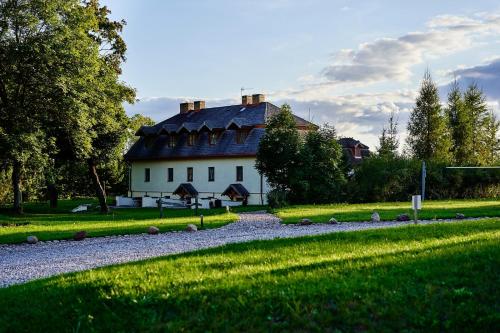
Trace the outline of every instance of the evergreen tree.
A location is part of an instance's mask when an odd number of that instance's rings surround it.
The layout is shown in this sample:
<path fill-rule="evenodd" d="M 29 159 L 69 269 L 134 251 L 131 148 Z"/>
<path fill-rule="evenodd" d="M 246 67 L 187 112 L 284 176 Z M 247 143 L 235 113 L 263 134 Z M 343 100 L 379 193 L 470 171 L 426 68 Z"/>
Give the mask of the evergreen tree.
<path fill-rule="evenodd" d="M 407 141 L 411 155 L 415 158 L 422 160 L 435 160 L 446 161 L 450 160 L 451 154 L 450 155 L 451 144 L 447 127 L 447 121 L 441 108 L 437 86 L 433 81 L 428 70 L 424 76 L 418 96 L 416 100 L 416 104 L 410 116 L 408 127 L 408 136 Z"/>
<path fill-rule="evenodd" d="M 297 173 L 298 165 L 298 159 L 301 143 L 300 137 L 296 125 L 290 106 L 285 103 L 281 108 L 280 112 L 270 117 L 266 125 L 266 131 L 260 142 L 257 154 L 256 167 L 259 172 L 265 176 L 272 187 L 281 191 L 289 191 Z"/>
<path fill-rule="evenodd" d="M 486 103 L 486 99 L 482 91 L 478 88 L 477 84 L 473 83 L 467 89 L 464 94 L 464 106 L 468 115 L 468 119 L 469 123 L 472 128 L 471 132 L 471 152 L 468 161 L 471 165 L 486 165 L 490 163 L 491 150 L 492 148 L 488 139 L 487 129 L 489 124 L 490 114 Z"/>
<path fill-rule="evenodd" d="M 472 163 L 471 157 L 473 156 L 473 129 L 474 125 L 470 118 L 470 114 L 466 108 L 458 82 L 456 80 L 451 84 L 451 89 L 448 95 L 448 104 L 446 110 L 450 127 L 450 134 L 452 142 L 452 146 L 451 150 L 453 155 L 454 162 L 458 165 L 468 165 Z"/>
<path fill-rule="evenodd" d="M 489 150 L 489 154 L 487 157 L 488 165 L 495 164 L 500 162 L 500 140 L 498 136 L 500 128 L 500 121 L 498 121 L 496 115 L 491 110 L 488 117 L 487 116 L 487 121 L 485 131 L 485 145 L 490 148 Z"/>
<path fill-rule="evenodd" d="M 397 131 L 398 123 L 395 117 L 394 111 L 391 111 L 388 122 L 388 126 L 383 128 L 381 135 L 379 139 L 380 146 L 378 147 L 377 152 L 379 156 L 392 158 L 397 156 L 398 154 L 399 141 L 398 136 L 398 129 Z"/>

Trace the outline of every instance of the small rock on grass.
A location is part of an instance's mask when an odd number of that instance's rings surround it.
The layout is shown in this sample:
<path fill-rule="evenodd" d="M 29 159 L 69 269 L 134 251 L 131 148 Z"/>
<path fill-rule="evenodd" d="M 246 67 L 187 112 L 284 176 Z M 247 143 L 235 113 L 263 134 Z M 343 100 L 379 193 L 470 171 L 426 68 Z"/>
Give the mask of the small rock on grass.
<path fill-rule="evenodd" d="M 79 231 L 74 234 L 73 239 L 76 241 L 80 241 L 84 240 L 87 236 L 87 232 L 85 231 Z"/>
<path fill-rule="evenodd" d="M 410 221 L 410 216 L 407 214 L 401 214 L 397 216 L 396 220 L 399 221 Z"/>
<path fill-rule="evenodd" d="M 185 230 L 189 232 L 194 232 L 198 230 L 197 226 L 193 224 L 188 224 Z"/>
<path fill-rule="evenodd" d="M 313 222 L 309 219 L 306 218 L 302 219 L 299 223 L 299 225 L 311 225 L 312 223 Z"/>
<path fill-rule="evenodd" d="M 32 236 L 28 236 L 27 239 L 27 243 L 31 244 L 35 244 L 38 243 L 38 238 L 36 236 L 30 235 Z"/>
<path fill-rule="evenodd" d="M 457 213 L 456 215 L 456 219 L 465 219 L 465 215 L 461 213 Z"/>
<path fill-rule="evenodd" d="M 158 228 L 154 226 L 150 226 L 148 229 L 148 234 L 153 235 L 157 235 L 159 232 L 159 228 Z"/>
<path fill-rule="evenodd" d="M 338 222 L 335 218 L 331 217 L 333 218 L 330 218 L 329 223 L 332 224 L 338 224 Z"/>
<path fill-rule="evenodd" d="M 371 216 L 371 222 L 378 222 L 382 221 L 380 219 L 380 215 L 376 212 L 374 212 Z"/>

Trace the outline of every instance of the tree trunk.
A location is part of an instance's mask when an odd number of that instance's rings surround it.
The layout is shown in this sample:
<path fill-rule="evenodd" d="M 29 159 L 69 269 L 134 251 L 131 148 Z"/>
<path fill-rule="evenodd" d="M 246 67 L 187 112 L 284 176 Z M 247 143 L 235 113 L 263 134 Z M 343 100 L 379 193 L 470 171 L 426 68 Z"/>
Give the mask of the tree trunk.
<path fill-rule="evenodd" d="M 100 181 L 94 161 L 89 159 L 88 161 L 88 165 L 93 184 L 95 188 L 97 198 L 98 198 L 100 206 L 100 209 L 101 213 L 107 213 L 109 212 L 109 208 L 106 201 L 106 195 L 105 190 L 102 185 Z"/>
<path fill-rule="evenodd" d="M 14 213 L 18 214 L 22 214 L 23 212 L 22 201 L 22 193 L 20 188 L 21 176 L 21 165 L 19 162 L 15 161 L 13 165 L 12 178 L 12 183 L 14 198 L 14 203 L 13 210 L 14 208 Z"/>

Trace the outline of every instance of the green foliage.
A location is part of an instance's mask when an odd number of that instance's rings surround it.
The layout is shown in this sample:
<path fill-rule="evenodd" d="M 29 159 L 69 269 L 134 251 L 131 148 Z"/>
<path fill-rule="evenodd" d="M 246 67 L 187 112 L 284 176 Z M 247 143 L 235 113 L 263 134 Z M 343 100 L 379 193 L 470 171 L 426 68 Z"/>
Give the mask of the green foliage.
<path fill-rule="evenodd" d="M 224 247 L 54 277 L 0 290 L 0 321 L 4 330 L 13 332 L 82 331 L 118 332 L 125 331 L 163 331 L 218 332 L 235 331 L 258 332 L 294 331 L 383 332 L 457 331 L 492 332 L 498 329 L 500 259 L 500 220 L 493 220 L 430 225 L 371 231 L 341 233 L 294 239 L 283 239 L 229 245 Z"/>
<path fill-rule="evenodd" d="M 256 161 L 256 169 L 267 178 L 267 180 L 272 187 L 284 191 L 289 190 L 291 184 L 294 180 L 297 173 L 299 152 L 300 148 L 300 138 L 290 106 L 285 103 L 281 108 L 281 112 L 274 115 L 269 119 L 266 125 L 266 132 L 259 144 Z"/>
<path fill-rule="evenodd" d="M 318 130 L 311 130 L 306 133 L 304 142 L 301 147 L 299 155 L 298 169 L 296 177 L 292 183 L 292 190 L 290 194 L 290 198 L 292 202 L 309 203 L 317 203 L 337 201 L 341 198 L 343 187 L 346 182 L 342 170 L 342 148 L 337 141 L 336 133 L 333 127 L 327 124 Z"/>
<path fill-rule="evenodd" d="M 432 80 L 430 73 L 427 71 L 424 76 L 418 96 L 408 124 L 408 135 L 407 142 L 412 156 L 417 159 L 424 160 L 449 161 L 451 158 L 450 152 L 451 146 L 451 141 L 447 127 L 448 123 L 441 108 L 437 86 Z"/>
<path fill-rule="evenodd" d="M 379 146 L 377 150 L 378 155 L 389 158 L 398 156 L 399 139 L 398 138 L 398 123 L 393 110 L 392 110 L 388 120 L 388 126 L 383 128 L 381 135 L 379 138 Z"/>
<path fill-rule="evenodd" d="M 287 192 L 282 190 L 277 189 L 273 189 L 267 193 L 267 199 L 268 205 L 271 209 L 280 208 L 288 205 L 288 196 Z"/>
<path fill-rule="evenodd" d="M 355 173 L 348 187 L 350 202 L 402 201 L 407 201 L 414 194 L 420 193 L 421 166 L 422 161 L 403 157 L 394 158 L 376 157 L 375 156 L 364 160 L 362 164 L 355 168 Z M 449 165 L 444 162 L 429 161 L 427 165 L 426 197 L 430 199 L 477 198 L 500 197 L 500 170 L 496 169 L 480 170 L 445 169 Z"/>

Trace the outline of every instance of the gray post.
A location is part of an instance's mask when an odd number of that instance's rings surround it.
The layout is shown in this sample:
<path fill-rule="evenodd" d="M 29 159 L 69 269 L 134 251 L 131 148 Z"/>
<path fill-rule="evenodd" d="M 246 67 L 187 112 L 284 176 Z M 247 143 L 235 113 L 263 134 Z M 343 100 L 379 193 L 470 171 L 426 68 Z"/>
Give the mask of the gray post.
<path fill-rule="evenodd" d="M 158 206 L 160 211 L 160 218 L 163 218 L 163 211 L 162 198 L 160 197 L 157 202 L 158 202 Z"/>
<path fill-rule="evenodd" d="M 204 216 L 202 215 L 200 215 L 200 223 L 201 229 L 204 229 Z"/>
<path fill-rule="evenodd" d="M 198 196 L 196 196 L 195 199 L 195 206 L 196 204 L 195 209 L 195 214 L 198 215 Z"/>
<path fill-rule="evenodd" d="M 421 200 L 424 201 L 425 197 L 426 178 L 426 164 L 424 160 L 422 163 L 421 180 Z"/>

